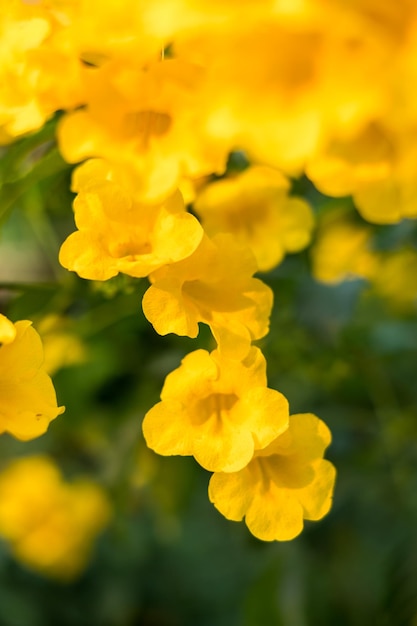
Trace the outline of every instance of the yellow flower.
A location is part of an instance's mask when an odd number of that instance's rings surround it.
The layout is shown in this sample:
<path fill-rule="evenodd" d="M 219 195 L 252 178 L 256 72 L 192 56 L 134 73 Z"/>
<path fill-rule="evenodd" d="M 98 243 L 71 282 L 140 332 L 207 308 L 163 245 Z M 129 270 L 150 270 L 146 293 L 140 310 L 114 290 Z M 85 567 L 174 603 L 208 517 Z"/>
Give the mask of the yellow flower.
<path fill-rule="evenodd" d="M 94 538 L 108 522 L 110 515 L 110 506 L 105 492 L 96 484 L 88 480 L 80 479 L 69 484 L 64 481 L 58 468 L 50 458 L 43 456 L 33 456 L 18 459 L 10 463 L 0 474 L 0 534 L 10 542 L 12 551 L 16 558 L 29 567 L 46 575 L 69 580 L 80 574 L 87 564 Z"/>
<path fill-rule="evenodd" d="M 200 85 L 204 78 L 204 73 L 202 68 L 185 60 L 175 59 L 156 60 L 152 58 L 143 63 L 128 64 L 125 60 L 113 60 L 99 67 L 89 68 L 89 78 L 87 82 L 85 107 L 69 113 L 63 117 L 58 129 L 59 146 L 64 158 L 69 162 L 76 162 L 89 157 L 102 157 L 113 163 L 122 164 L 131 174 L 143 202 L 154 202 L 174 191 L 183 176 L 194 178 L 225 169 L 229 145 L 223 146 L 221 142 L 212 140 L 205 130 L 201 102 Z"/>
<path fill-rule="evenodd" d="M 26 16 L 19 8 L 18 3 L 11 1 L 5 3 L 7 8 L 3 6 L 0 19 L 0 74 L 2 87 L 0 97 L 0 125 L 5 133 L 12 136 L 40 127 L 46 119 L 33 92 L 33 71 L 28 66 L 28 55 L 30 51 L 38 48 L 48 34 L 50 28 L 47 20 L 30 10 Z"/>
<path fill-rule="evenodd" d="M 209 498 L 218 510 L 228 519 L 239 522 L 245 516 L 247 526 L 254 536 L 265 541 L 285 541 L 295 538 L 303 529 L 303 520 L 320 520 L 330 509 L 335 478 L 335 469 L 331 463 L 322 459 L 324 451 L 331 441 L 330 431 L 324 423 L 312 414 L 297 414 L 290 417 L 288 430 L 279 436 L 264 449 L 255 451 L 254 457 L 247 466 L 238 472 L 228 473 L 215 473 L 210 480 L 209 489 Z"/>
<path fill-rule="evenodd" d="M 415 165 L 417 156 L 415 128 L 409 127 L 404 134 L 394 133 L 382 124 L 374 122 L 364 129 L 354 138 L 349 141 L 333 141 L 323 153 L 318 155 L 308 163 L 307 174 L 319 190 L 328 195 L 339 196 L 352 195 L 358 210 L 364 219 L 373 223 L 387 224 L 396 223 L 405 218 L 417 218 L 417 186 L 416 182 L 417 170 Z"/>
<path fill-rule="evenodd" d="M 82 79 L 83 67 L 57 14 L 42 3 L 28 3 L 11 0 L 6 0 L 2 5 L 2 12 L 0 18 L 0 76 L 1 82 L 0 105 L 0 119 L 1 143 L 5 143 L 12 138 L 27 132 L 40 128 L 49 117 L 58 110 L 81 105 Z"/>
<path fill-rule="evenodd" d="M 9 344 L 13 342 L 16 338 L 17 331 L 15 325 L 3 315 L 0 313 L 0 346 Z"/>
<path fill-rule="evenodd" d="M 363 128 L 356 136 L 347 140 L 333 140 L 327 147 L 325 151 L 315 156 L 309 163 L 306 170 L 307 174 L 318 188 L 324 193 L 331 196 L 345 196 L 350 195 L 363 186 L 383 180 L 390 175 L 390 166 L 389 162 L 392 148 L 384 130 L 379 124 L 373 123 Z"/>
<path fill-rule="evenodd" d="M 287 252 L 298 252 L 309 244 L 315 217 L 306 201 L 288 195 L 290 184 L 287 178 L 278 171 L 264 166 L 253 166 L 231 179 L 224 179 L 206 186 L 198 196 L 194 206 L 208 235 L 212 236 L 220 232 L 230 232 L 241 242 L 251 248 L 257 260 L 259 271 L 268 271 L 280 263 Z"/>
<path fill-rule="evenodd" d="M 230 357 L 238 359 L 244 358 L 248 352 L 252 341 L 259 339 L 267 334 L 269 327 L 269 319 L 273 296 L 272 291 L 260 280 L 252 277 L 256 269 L 256 262 L 249 249 L 240 247 L 231 235 L 220 234 L 209 240 L 206 236 L 195 252 L 185 260 L 162 268 L 151 276 L 152 285 L 145 294 L 143 300 L 143 308 L 145 315 L 159 334 L 175 333 L 195 338 L 198 334 L 198 323 L 203 322 L 209 325 L 221 352 Z"/>
<path fill-rule="evenodd" d="M 327 283 L 336 283 L 357 278 L 371 279 L 376 269 L 376 255 L 371 249 L 371 233 L 368 227 L 356 224 L 342 217 L 337 213 L 332 212 L 327 219 L 323 220 L 318 233 L 317 239 L 311 250 L 312 266 L 312 272 L 315 279 Z"/>
<path fill-rule="evenodd" d="M 376 293 L 381 297 L 387 300 L 392 307 L 401 310 L 408 310 L 417 304 L 417 250 L 405 248 L 403 249 L 380 253 L 377 258 L 377 264 L 372 283 Z"/>
<path fill-rule="evenodd" d="M 177 192 L 162 203 L 155 205 L 144 205 L 135 201 L 131 193 L 104 162 L 99 160 L 91 160 L 81 166 L 74 177 L 74 187 L 79 193 L 74 202 L 75 221 L 79 230 L 71 234 L 62 245 L 59 257 L 60 263 L 69 270 L 77 272 L 80 277 L 95 280 L 107 280 L 120 272 L 136 277 L 143 277 L 168 263 L 178 261 L 190 255 L 198 247 L 203 235 L 203 230 L 196 218 L 186 212 L 181 194 Z"/>
<path fill-rule="evenodd" d="M 161 393 L 161 401 L 146 414 L 143 424 L 143 432 L 148 446 L 160 455 L 192 455 L 206 469 L 212 471 L 236 471 L 247 465 L 253 455 L 255 449 L 264 447 L 288 427 L 288 402 L 282 394 L 266 387 L 266 362 L 259 349 L 252 347 L 246 359 L 241 362 L 224 358 L 217 350 L 210 354 L 204 350 L 198 350 L 187 355 L 179 368 L 168 375 Z"/>
<path fill-rule="evenodd" d="M 32 327 L 30 321 L 20 321 L 13 324 L 2 315 L 0 317 L 0 432 L 7 432 L 21 440 L 27 440 L 40 436 L 47 430 L 49 423 L 64 411 L 64 407 L 57 407 L 55 391 L 51 379 L 43 369 L 43 350 L 39 335 Z"/>

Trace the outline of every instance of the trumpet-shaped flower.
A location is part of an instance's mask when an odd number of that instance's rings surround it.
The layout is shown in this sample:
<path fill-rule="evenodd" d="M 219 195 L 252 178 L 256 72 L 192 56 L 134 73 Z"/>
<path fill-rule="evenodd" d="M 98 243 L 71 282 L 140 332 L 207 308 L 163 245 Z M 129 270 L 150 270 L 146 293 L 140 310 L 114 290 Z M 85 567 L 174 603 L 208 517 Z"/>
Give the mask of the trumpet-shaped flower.
<path fill-rule="evenodd" d="M 415 165 L 417 156 L 415 127 L 408 127 L 405 133 L 394 132 L 389 127 L 389 121 L 385 124 L 375 122 L 370 124 L 356 136 L 349 140 L 332 142 L 324 153 L 316 156 L 308 165 L 307 173 L 319 190 L 329 195 L 337 196 L 352 195 L 356 206 L 362 217 L 372 223 L 387 224 L 396 223 L 405 218 L 417 218 L 417 189 L 416 180 L 417 170 Z"/>
<path fill-rule="evenodd" d="M 21 440 L 27 440 L 40 436 L 47 430 L 49 423 L 64 411 L 64 407 L 57 407 L 55 391 L 51 380 L 43 368 L 43 350 L 39 335 L 32 327 L 30 321 L 19 321 L 14 324 L 0 314 L 0 432 L 7 432 Z"/>
<path fill-rule="evenodd" d="M 110 515 L 110 505 L 105 492 L 96 484 L 89 480 L 79 479 L 71 483 L 65 483 L 58 468 L 52 460 L 44 456 L 23 457 L 10 463 L 0 474 L 0 534 L 10 542 L 12 551 L 16 558 L 29 567 L 46 575 L 69 580 L 81 573 L 88 561 L 94 539 L 107 523 Z"/>
<path fill-rule="evenodd" d="M 225 146 L 219 141 L 214 142 L 205 133 L 201 102 L 200 85 L 204 78 L 202 68 L 185 60 L 171 59 L 157 61 L 153 59 L 145 64 L 126 65 L 126 61 L 110 61 L 101 67 L 90 68 L 85 108 L 76 110 L 65 115 L 58 129 L 59 146 L 64 157 L 68 162 L 76 162 L 91 157 L 102 157 L 113 163 L 122 163 L 131 173 L 143 202 L 155 202 L 174 190 L 183 176 L 197 177 L 224 170 L 230 145 Z"/>
<path fill-rule="evenodd" d="M 311 208 L 303 199 L 288 196 L 290 184 L 287 178 L 278 171 L 264 166 L 253 166 L 233 178 L 220 180 L 206 186 L 198 196 L 194 207 L 201 219 L 206 233 L 211 236 L 221 232 L 230 232 L 240 241 L 251 248 L 256 258 L 260 271 L 268 271 L 280 263 L 287 252 L 297 252 L 307 246 L 310 241 L 314 220 Z"/>
<path fill-rule="evenodd" d="M 209 489 L 209 498 L 216 508 L 228 519 L 240 522 L 244 516 L 247 526 L 254 536 L 265 541 L 283 541 L 293 539 L 303 530 L 303 520 L 320 520 L 330 509 L 335 478 L 335 470 L 332 464 L 322 458 L 325 449 L 331 441 L 330 431 L 324 423 L 312 414 L 290 415 L 289 428 L 262 450 L 257 450 L 249 464 L 238 472 L 228 473 L 215 473 L 210 480 Z"/>
<path fill-rule="evenodd" d="M 272 290 L 258 279 L 252 277 L 257 268 L 255 259 L 248 248 L 244 248 L 236 243 L 233 236 L 220 234 L 211 239 L 204 237 L 201 244 L 193 254 L 185 260 L 162 268 L 151 276 L 152 285 L 145 294 L 143 300 L 143 308 L 145 315 L 159 334 L 175 333 L 195 338 L 198 334 L 198 323 L 203 322 L 209 325 L 221 352 L 230 357 L 238 359 L 244 358 L 249 351 L 251 342 L 260 338 L 267 334 L 269 327 L 269 317 L 273 300 Z"/>
<path fill-rule="evenodd" d="M 256 449 L 264 447 L 288 427 L 288 402 L 282 394 L 266 387 L 266 362 L 259 348 L 252 347 L 245 360 L 241 362 L 224 358 L 217 350 L 210 354 L 204 350 L 198 350 L 187 355 L 179 368 L 168 375 L 161 393 L 161 401 L 146 414 L 143 424 L 143 431 L 148 446 L 161 455 L 192 455 L 206 469 L 212 471 L 236 471 L 247 465 Z"/>
<path fill-rule="evenodd" d="M 84 164 L 75 178 L 79 193 L 74 202 L 75 219 L 78 230 L 70 235 L 61 247 L 59 259 L 61 264 L 68 269 L 76 272 L 83 278 L 95 280 L 107 280 L 120 272 L 136 277 L 144 277 L 165 264 L 178 261 L 192 254 L 199 244 L 203 235 L 203 230 L 196 218 L 186 212 L 180 192 L 168 197 L 165 202 L 157 205 L 144 205 L 135 201 L 129 190 L 120 183 L 109 168 L 101 161 L 92 160 Z"/>

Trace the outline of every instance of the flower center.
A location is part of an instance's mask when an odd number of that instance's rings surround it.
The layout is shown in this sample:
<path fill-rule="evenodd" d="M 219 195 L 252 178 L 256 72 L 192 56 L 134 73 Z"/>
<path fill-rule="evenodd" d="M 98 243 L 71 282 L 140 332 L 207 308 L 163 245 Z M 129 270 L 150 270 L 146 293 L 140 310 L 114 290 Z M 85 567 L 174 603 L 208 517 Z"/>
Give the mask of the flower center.
<path fill-rule="evenodd" d="M 144 110 L 137 112 L 133 112 L 126 115 L 124 119 L 124 127 L 128 135 L 133 136 L 138 136 L 139 142 L 143 149 L 148 149 L 151 138 L 158 138 L 167 133 L 171 125 L 172 121 L 171 117 L 166 113 L 150 110 Z"/>
<path fill-rule="evenodd" d="M 195 414 L 195 419 L 196 423 L 200 424 L 213 419 L 218 423 L 221 423 L 224 419 L 228 417 L 229 413 L 238 400 L 238 396 L 232 393 L 228 394 L 218 393 L 213 393 L 208 396 L 198 401 L 197 404 Z"/>

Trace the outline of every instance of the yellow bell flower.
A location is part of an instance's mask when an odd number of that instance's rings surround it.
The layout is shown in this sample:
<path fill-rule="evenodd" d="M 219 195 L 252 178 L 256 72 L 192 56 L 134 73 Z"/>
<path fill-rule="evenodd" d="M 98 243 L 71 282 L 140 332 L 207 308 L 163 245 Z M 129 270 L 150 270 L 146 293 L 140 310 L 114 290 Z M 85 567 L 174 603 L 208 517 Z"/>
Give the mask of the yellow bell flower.
<path fill-rule="evenodd" d="M 50 27 L 48 20 L 31 8 L 27 10 L 27 14 L 19 7 L 19 3 L 10 0 L 3 3 L 0 19 L 0 75 L 1 81 L 0 104 L 0 126 L 7 135 L 14 136 L 41 126 L 45 120 L 39 104 L 36 100 L 33 85 L 34 80 L 33 69 L 29 68 L 28 57 L 30 50 L 37 50 L 49 33 Z"/>
<path fill-rule="evenodd" d="M 65 27 L 67 21 L 62 2 L 61 13 L 40 2 L 20 2 L 12 0 L 5 0 L 2 4 L 2 11 L 0 17 L 0 117 L 1 143 L 5 143 L 15 137 L 40 128 L 57 110 L 79 106 L 82 102 L 83 78 L 84 68 Z"/>
<path fill-rule="evenodd" d="M 29 456 L 12 461 L 0 474 L 0 535 L 10 542 L 12 552 L 17 559 L 32 569 L 46 575 L 64 580 L 70 580 L 80 574 L 87 564 L 95 537 L 108 522 L 110 515 L 110 505 L 106 494 L 98 485 L 87 479 L 79 479 L 71 483 L 66 483 L 61 476 L 59 469 L 51 459 L 45 456 Z"/>
<path fill-rule="evenodd" d="M 366 225 L 362 226 L 348 220 L 335 213 L 330 213 L 328 219 L 324 219 L 320 225 L 316 241 L 310 251 L 312 262 L 312 273 L 315 279 L 322 282 L 333 284 L 358 278 L 372 279 L 377 266 L 375 253 L 371 250 L 371 232 Z"/>
<path fill-rule="evenodd" d="M 77 273 L 80 277 L 95 280 L 107 280 L 120 272 L 136 277 L 144 277 L 165 264 L 178 261 L 192 254 L 199 244 L 203 235 L 203 230 L 196 218 L 186 211 L 181 194 L 177 192 L 169 197 L 162 203 L 154 205 L 144 205 L 135 201 L 130 192 L 117 178 L 105 163 L 99 160 L 91 160 L 82 165 L 74 178 L 76 187 L 79 192 L 74 202 L 75 221 L 79 230 L 71 234 L 62 245 L 59 256 L 60 263 L 66 268 Z"/>
<path fill-rule="evenodd" d="M 281 262 L 287 252 L 298 252 L 309 244 L 314 223 L 313 213 L 307 202 L 299 198 L 289 196 L 290 181 L 278 171 L 265 166 L 251 166 L 241 174 L 209 184 L 198 194 L 194 207 L 201 220 L 206 233 L 211 236 L 221 232 L 230 232 L 237 240 L 251 248 L 256 258 L 260 272 L 272 269 Z"/>
<path fill-rule="evenodd" d="M 377 295 L 385 299 L 392 308 L 406 311 L 412 309 L 417 305 L 417 250 L 410 248 L 404 248 L 402 249 L 389 251 L 379 254 L 377 258 L 376 270 L 373 277 L 372 286 Z"/>
<path fill-rule="evenodd" d="M 328 195 L 337 196 L 353 195 L 356 207 L 363 218 L 372 223 L 387 224 L 397 223 L 403 218 L 417 218 L 417 170 L 416 127 L 406 129 L 406 133 L 393 132 L 382 124 L 374 122 L 363 129 L 361 133 L 348 141 L 333 141 L 322 154 L 318 154 L 309 162 L 306 172 L 319 190 Z"/>
<path fill-rule="evenodd" d="M 209 486 L 209 498 L 216 508 L 229 520 L 240 521 L 245 517 L 246 524 L 253 535 L 264 541 L 282 541 L 291 540 L 303 530 L 303 520 L 320 520 L 330 509 L 335 478 L 335 469 L 330 462 L 322 459 L 324 451 L 331 441 L 330 431 L 322 421 L 312 414 L 298 414 L 290 416 L 288 429 L 263 449 L 255 451 L 253 458 L 246 467 L 237 472 L 213 474 Z"/>
<path fill-rule="evenodd" d="M 225 358 L 217 351 L 210 353 L 204 350 L 193 351 L 184 358 L 180 367 L 168 375 L 161 393 L 161 401 L 148 411 L 143 421 L 143 432 L 148 446 L 160 455 L 192 455 L 206 470 L 232 472 L 243 468 L 251 459 L 255 449 L 265 447 L 288 426 L 288 402 L 282 394 L 267 387 L 265 359 L 258 348 L 252 347 L 248 355 L 242 362 Z"/>
<path fill-rule="evenodd" d="M 30 321 L 20 321 L 13 324 L 4 316 L 0 314 L 0 433 L 8 432 L 18 439 L 25 441 L 40 436 L 47 430 L 49 423 L 64 411 L 64 407 L 57 407 L 55 391 L 51 380 L 43 367 L 43 351 L 40 337 L 32 327 Z"/>
<path fill-rule="evenodd" d="M 249 249 L 239 246 L 232 235 L 218 234 L 211 240 L 206 236 L 193 254 L 186 259 L 162 268 L 150 276 L 152 284 L 145 294 L 143 300 L 143 312 L 159 334 L 164 335 L 170 333 L 192 337 L 197 337 L 199 321 L 209 325 L 221 352 L 232 358 L 241 359 L 248 353 L 252 341 L 259 339 L 266 335 L 269 329 L 269 318 L 272 306 L 273 296 L 271 289 L 253 275 L 257 268 L 255 260 Z"/>
<path fill-rule="evenodd" d="M 204 109 L 201 103 L 201 83 L 205 81 L 203 68 L 182 59 L 156 60 L 152 58 L 145 63 L 128 64 L 125 60 L 112 60 L 99 67 L 89 68 L 89 79 L 86 83 L 86 98 L 85 107 L 71 112 L 64 116 L 58 128 L 59 147 L 66 161 L 77 162 L 89 157 L 104 158 L 113 163 L 122 164 L 132 175 L 143 202 L 152 203 L 173 192 L 183 176 L 195 178 L 217 172 L 224 171 L 230 146 L 214 140 L 206 133 L 203 117 Z"/>

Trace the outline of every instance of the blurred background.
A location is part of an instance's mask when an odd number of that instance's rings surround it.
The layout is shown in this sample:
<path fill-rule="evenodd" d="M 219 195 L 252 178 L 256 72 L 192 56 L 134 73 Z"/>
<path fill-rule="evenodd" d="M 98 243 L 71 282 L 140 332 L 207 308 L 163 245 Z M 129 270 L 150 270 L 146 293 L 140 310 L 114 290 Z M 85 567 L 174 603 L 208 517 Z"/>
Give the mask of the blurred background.
<path fill-rule="evenodd" d="M 416 271 L 417 223 L 406 220 L 395 226 L 371 226 L 359 217 L 349 199 L 332 200 L 318 193 L 307 179 L 293 181 L 293 192 L 309 201 L 318 220 L 312 245 L 301 253 L 288 256 L 278 268 L 260 277 L 274 289 L 275 301 L 270 334 L 259 344 L 267 358 L 269 385 L 288 397 L 292 413 L 313 412 L 327 422 L 334 439 L 326 455 L 335 465 L 338 473 L 333 508 L 321 522 L 307 522 L 303 534 L 289 543 L 264 543 L 252 537 L 244 524 L 226 521 L 206 498 L 209 475 L 190 458 L 158 456 L 146 448 L 141 432 L 142 417 L 157 400 L 165 377 L 190 350 L 213 347 L 209 331 L 202 326 L 198 340 L 156 334 L 141 312 L 141 299 L 148 281 L 120 276 L 104 283 L 83 280 L 61 268 L 57 260 L 60 244 L 74 229 L 69 188 L 71 168 L 58 157 L 48 126 L 39 134 L 3 149 L 2 178 L 7 181 L 1 198 L 0 283 L 1 310 L 12 320 L 31 319 L 43 339 L 47 367 L 66 412 L 55 420 L 43 437 L 25 444 L 3 434 L 0 439 L 0 472 L 17 458 L 42 454 L 55 461 L 67 483 L 85 477 L 99 485 L 109 498 L 111 512 L 108 523 L 90 546 L 83 571 L 71 579 L 37 570 L 21 561 L 4 538 L 0 544 L 0 626 L 417 626 L 417 367 Z M 377 271 L 362 272 L 363 245 L 344 254 L 340 238 L 329 242 L 328 263 L 340 263 L 329 281 L 318 280 L 320 244 L 336 220 L 367 231 L 366 255 L 372 250 Z"/>

